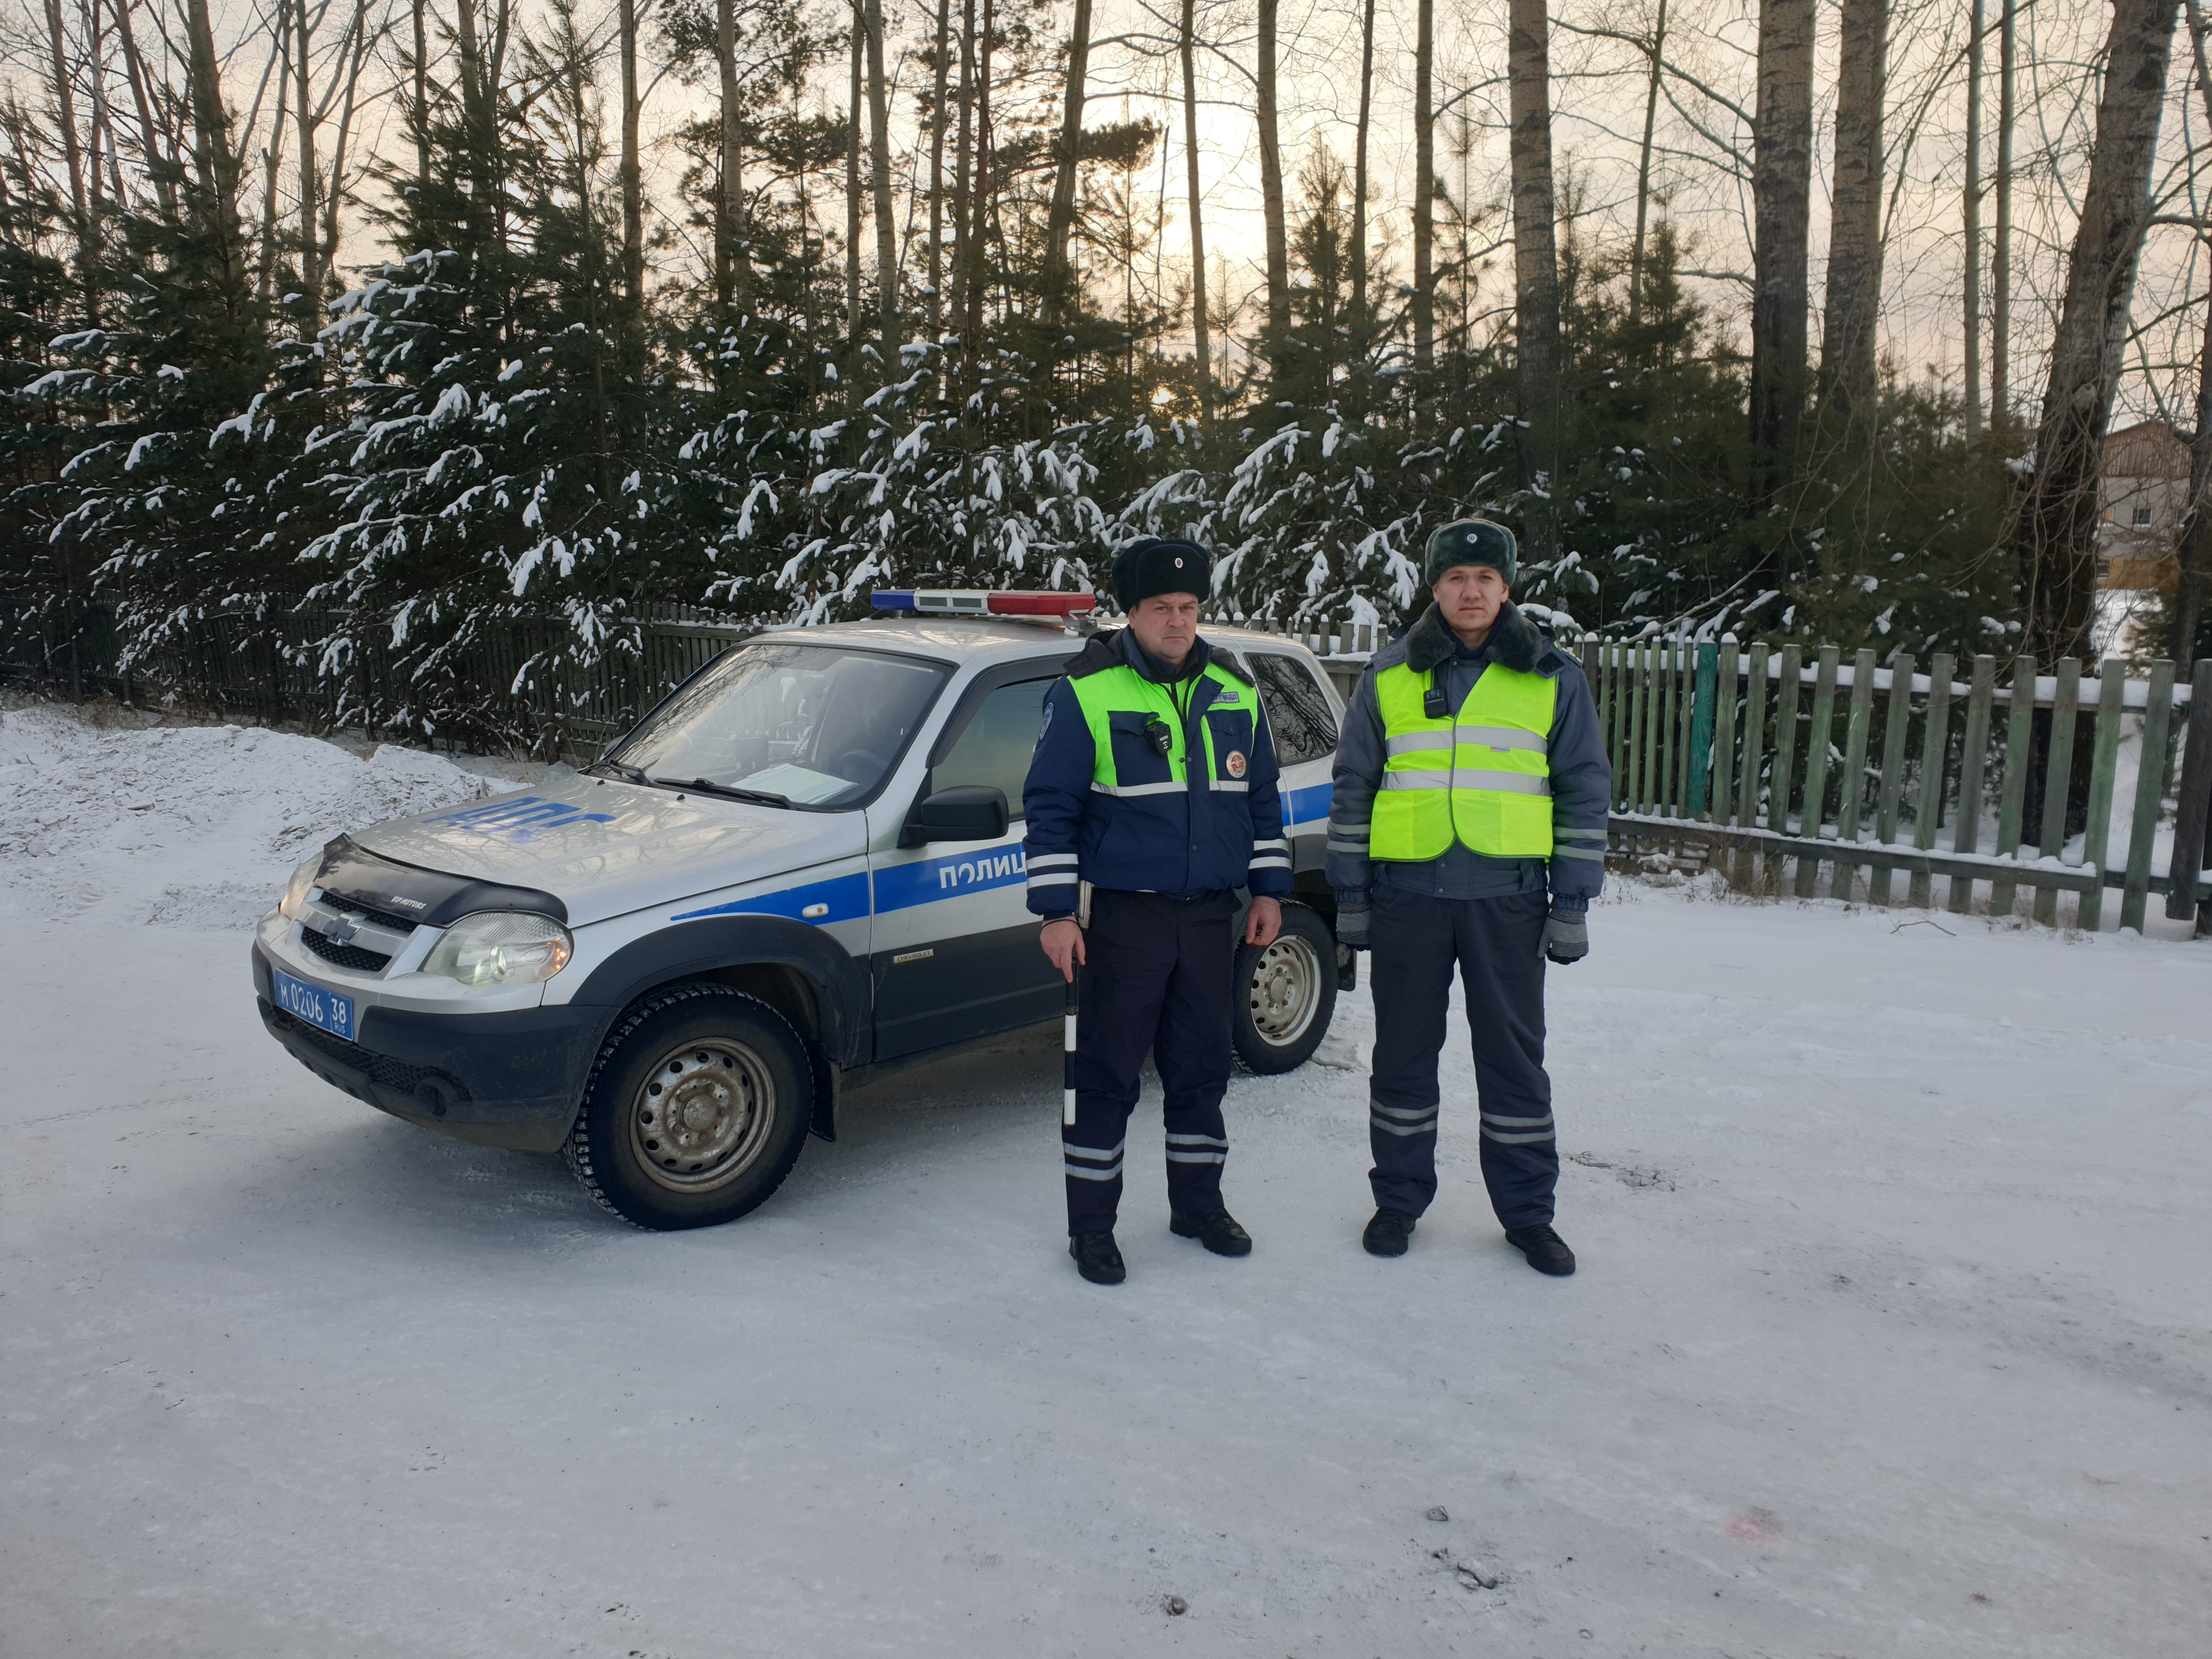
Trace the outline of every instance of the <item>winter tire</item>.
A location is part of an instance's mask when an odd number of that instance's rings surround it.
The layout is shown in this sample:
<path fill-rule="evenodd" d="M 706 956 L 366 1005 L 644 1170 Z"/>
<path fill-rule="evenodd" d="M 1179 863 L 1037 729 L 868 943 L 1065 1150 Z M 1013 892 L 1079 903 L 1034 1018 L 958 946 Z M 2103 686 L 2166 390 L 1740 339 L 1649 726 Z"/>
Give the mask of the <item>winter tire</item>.
<path fill-rule="evenodd" d="M 1236 958 L 1237 994 L 1232 1018 L 1232 1039 L 1237 1057 L 1248 1072 L 1276 1075 L 1296 1069 L 1310 1057 L 1328 1030 L 1337 993 L 1336 949 L 1330 930 L 1313 908 L 1286 901 L 1281 906 L 1282 928 L 1275 942 L 1264 948 L 1240 944 Z"/>
<path fill-rule="evenodd" d="M 565 1152 L 571 1170 L 600 1205 L 643 1229 L 666 1231 L 719 1224 L 745 1214 L 774 1194 L 797 1161 L 812 1112 L 812 1073 L 804 1043 L 785 1018 L 761 1000 L 720 985 L 698 982 L 657 992 L 626 1012 L 603 1045 Z"/>

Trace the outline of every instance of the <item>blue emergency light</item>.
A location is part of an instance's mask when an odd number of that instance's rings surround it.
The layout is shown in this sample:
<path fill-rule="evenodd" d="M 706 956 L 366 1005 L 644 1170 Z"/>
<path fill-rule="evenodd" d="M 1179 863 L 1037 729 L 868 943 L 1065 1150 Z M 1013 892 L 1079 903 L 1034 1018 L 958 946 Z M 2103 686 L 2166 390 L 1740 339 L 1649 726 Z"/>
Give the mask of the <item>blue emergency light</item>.
<path fill-rule="evenodd" d="M 1097 609 L 1097 595 L 1090 592 L 964 590 L 871 590 L 871 605 L 878 611 L 947 616 L 1048 617 L 1063 618 Z"/>

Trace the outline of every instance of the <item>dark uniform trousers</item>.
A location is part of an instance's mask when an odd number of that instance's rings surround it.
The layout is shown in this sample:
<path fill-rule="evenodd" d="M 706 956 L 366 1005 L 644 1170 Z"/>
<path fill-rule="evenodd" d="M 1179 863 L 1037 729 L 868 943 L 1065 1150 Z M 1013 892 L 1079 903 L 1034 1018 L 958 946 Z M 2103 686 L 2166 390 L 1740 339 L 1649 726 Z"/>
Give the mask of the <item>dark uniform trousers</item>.
<path fill-rule="evenodd" d="M 1421 1215 L 1437 1194 L 1436 1152 L 1439 1113 L 1438 1057 L 1446 1036 L 1449 993 L 1455 967 L 1463 983 L 1478 1085 L 1480 1168 L 1498 1220 L 1509 1230 L 1551 1223 L 1559 1168 L 1549 1079 L 1543 1067 L 1545 967 L 1540 947 L 1549 902 L 1543 892 L 1454 902 L 1378 888 L 1371 894 L 1371 994 L 1376 1027 L 1370 1085 L 1371 1188 L 1376 1206 Z"/>
<path fill-rule="evenodd" d="M 1111 1231 L 1117 1214 L 1129 1117 L 1139 1097 L 1142 1066 L 1148 1050 L 1155 1060 L 1164 1089 L 1167 1187 L 1173 1212 L 1197 1218 L 1222 1208 L 1221 1178 L 1228 1146 L 1221 1106 L 1231 1070 L 1231 1027 L 1237 900 L 1227 892 L 1183 901 L 1155 894 L 1094 890 L 1078 1031 L 1075 1126 L 1062 1130 L 1070 1233 Z"/>

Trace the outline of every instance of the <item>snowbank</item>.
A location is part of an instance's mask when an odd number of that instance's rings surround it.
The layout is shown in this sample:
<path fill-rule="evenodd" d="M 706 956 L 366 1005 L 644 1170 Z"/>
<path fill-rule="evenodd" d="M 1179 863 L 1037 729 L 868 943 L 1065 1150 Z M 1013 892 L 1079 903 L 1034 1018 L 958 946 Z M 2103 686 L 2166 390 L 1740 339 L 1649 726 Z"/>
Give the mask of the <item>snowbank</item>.
<path fill-rule="evenodd" d="M 273 903 L 291 869 L 312 848 L 341 830 L 481 797 L 507 784 L 445 757 L 383 744 L 364 757 L 331 742 L 261 727 L 145 725 L 127 712 L 35 704 L 0 708 L 0 915 L 225 927 L 243 927 Z"/>

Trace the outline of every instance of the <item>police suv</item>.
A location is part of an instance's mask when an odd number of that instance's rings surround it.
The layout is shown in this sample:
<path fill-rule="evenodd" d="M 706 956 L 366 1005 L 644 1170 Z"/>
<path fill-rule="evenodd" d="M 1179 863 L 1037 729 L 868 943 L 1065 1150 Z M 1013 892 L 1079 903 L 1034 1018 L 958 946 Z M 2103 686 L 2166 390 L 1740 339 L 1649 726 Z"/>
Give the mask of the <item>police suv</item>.
<path fill-rule="evenodd" d="M 281 905 L 259 921 L 252 963 L 263 1022 L 276 1039 L 325 1081 L 397 1117 L 483 1146 L 564 1152 L 599 1201 L 639 1225 L 665 1229 L 716 1224 L 745 1213 L 775 1191 L 811 1132 L 834 1139 L 839 1091 L 913 1060 L 1056 1019 L 1065 996 L 1025 906 L 1021 795 L 1048 690 L 1080 647 L 1087 594 L 878 592 L 876 621 L 771 631 L 729 649 L 669 695 L 596 763 L 562 782 L 342 835 L 294 872 Z M 1273 730 L 1298 892 L 1274 945 L 1239 949 L 1235 1048 L 1247 1068 L 1272 1073 L 1302 1065 L 1325 1035 L 1351 957 L 1335 947 L 1322 851 L 1341 702 L 1317 662 L 1297 644 L 1261 633 L 1207 629 L 1215 655 L 1255 683 Z"/>

